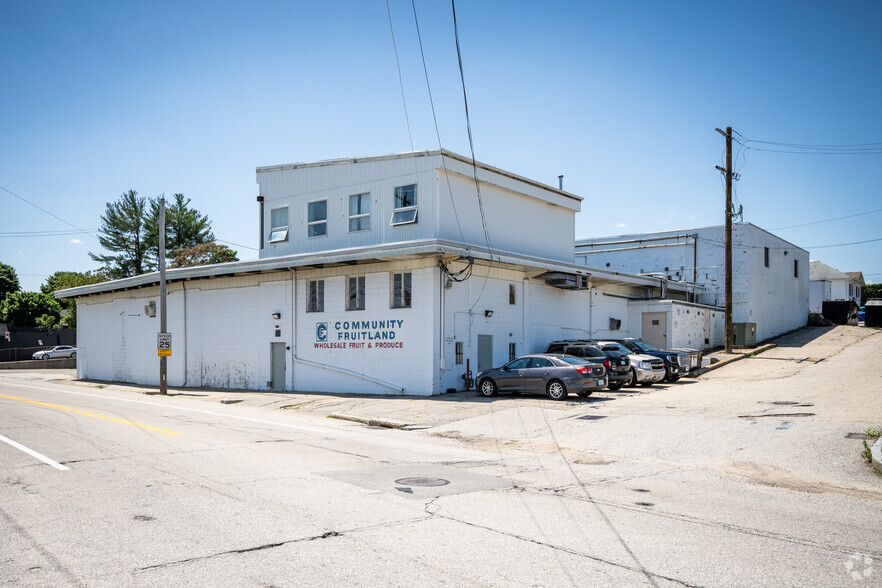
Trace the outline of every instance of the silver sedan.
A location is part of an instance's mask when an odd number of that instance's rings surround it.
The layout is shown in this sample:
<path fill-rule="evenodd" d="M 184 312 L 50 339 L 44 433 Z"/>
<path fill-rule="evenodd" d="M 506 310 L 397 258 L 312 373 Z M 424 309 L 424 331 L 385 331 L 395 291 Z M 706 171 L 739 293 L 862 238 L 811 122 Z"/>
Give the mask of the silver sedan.
<path fill-rule="evenodd" d="M 77 348 L 72 346 L 61 345 L 34 353 L 32 357 L 34 359 L 41 359 L 45 360 L 57 358 L 76 358 L 77 354 Z"/>
<path fill-rule="evenodd" d="M 588 396 L 596 390 L 602 390 L 607 384 L 606 371 L 602 363 L 590 363 L 581 358 L 567 355 L 542 354 L 520 357 L 501 367 L 480 372 L 476 378 L 479 392 L 484 396 L 494 396 L 499 392 L 522 393 L 543 393 L 555 400 L 563 400 L 572 391 L 583 397 Z"/>

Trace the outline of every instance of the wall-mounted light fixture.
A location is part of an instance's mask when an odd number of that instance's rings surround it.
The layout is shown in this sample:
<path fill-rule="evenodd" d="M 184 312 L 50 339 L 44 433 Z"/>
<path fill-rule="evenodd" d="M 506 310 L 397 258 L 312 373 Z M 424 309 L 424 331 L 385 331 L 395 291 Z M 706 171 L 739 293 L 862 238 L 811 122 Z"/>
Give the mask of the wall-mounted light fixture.
<path fill-rule="evenodd" d="M 277 320 L 281 318 L 281 313 L 280 313 L 277 312 L 272 314 L 272 318 Z"/>
<path fill-rule="evenodd" d="M 485 310 L 484 312 L 484 316 L 489 318 L 493 316 L 494 312 L 493 310 Z"/>

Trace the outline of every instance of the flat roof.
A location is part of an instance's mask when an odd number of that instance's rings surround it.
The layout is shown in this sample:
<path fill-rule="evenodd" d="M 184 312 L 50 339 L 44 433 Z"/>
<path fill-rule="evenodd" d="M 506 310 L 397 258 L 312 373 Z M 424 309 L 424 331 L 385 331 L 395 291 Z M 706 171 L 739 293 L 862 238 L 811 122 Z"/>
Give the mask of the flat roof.
<path fill-rule="evenodd" d="M 166 270 L 166 282 L 172 282 L 284 271 L 299 268 L 344 266 L 434 256 L 453 256 L 464 257 L 470 255 L 475 259 L 489 264 L 498 263 L 521 268 L 590 276 L 594 282 L 653 287 L 659 285 L 659 278 L 621 273 L 582 265 L 494 250 L 488 250 L 439 239 L 429 239 L 363 247 L 347 248 L 317 253 L 305 253 L 276 257 Z M 61 299 L 135 289 L 159 285 L 159 271 L 127 278 L 55 291 L 55 297 Z M 667 281 L 668 290 L 702 292 L 706 288 L 685 282 Z"/>
<path fill-rule="evenodd" d="M 471 158 L 443 149 L 416 151 L 360 157 L 345 158 L 257 167 L 256 172 L 261 173 L 312 168 L 319 167 L 382 161 L 423 157 L 444 156 L 461 162 L 471 166 L 473 162 Z M 581 202 L 584 198 L 532 179 L 477 161 L 473 164 L 481 169 L 534 186 Z"/>

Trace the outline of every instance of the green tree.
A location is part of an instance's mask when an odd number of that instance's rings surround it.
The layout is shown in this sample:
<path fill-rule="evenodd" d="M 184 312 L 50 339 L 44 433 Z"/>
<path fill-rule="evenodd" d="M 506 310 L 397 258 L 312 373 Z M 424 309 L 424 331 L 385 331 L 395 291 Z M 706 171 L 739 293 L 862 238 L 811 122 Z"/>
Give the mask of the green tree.
<path fill-rule="evenodd" d="M 15 292 L 20 290 L 20 284 L 16 273 L 13 267 L 0 262 L 0 303 L 8 293 Z"/>
<path fill-rule="evenodd" d="M 89 253 L 92 259 L 104 264 L 104 272 L 113 280 L 142 274 L 152 269 L 148 256 L 147 225 L 145 215 L 146 207 L 145 198 L 137 196 L 137 192 L 130 190 L 122 194 L 116 202 L 107 203 L 105 214 L 101 216 L 101 223 L 99 241 L 102 247 L 113 253 L 109 255 Z"/>
<path fill-rule="evenodd" d="M 49 295 L 53 295 L 55 291 L 81 286 L 104 282 L 108 280 L 107 276 L 100 271 L 77 272 L 69 271 L 57 271 L 48 277 L 45 283 L 40 287 L 42 293 Z M 74 299 L 63 299 L 58 301 L 63 310 L 67 311 L 67 316 L 63 317 L 66 324 L 72 328 L 76 328 L 77 318 L 77 308 Z"/>
<path fill-rule="evenodd" d="M 211 231 L 211 223 L 206 216 L 190 206 L 190 199 L 179 193 L 174 195 L 171 200 L 166 201 L 166 230 L 165 235 L 166 257 L 170 259 L 174 258 L 177 250 L 190 248 L 200 245 L 211 243 L 216 239 Z M 150 198 L 149 203 L 149 211 L 147 215 L 147 232 L 148 254 L 154 261 L 158 255 L 159 233 L 159 198 Z"/>
<path fill-rule="evenodd" d="M 0 322 L 18 326 L 43 326 L 50 322 L 53 327 L 60 322 L 62 308 L 58 302 L 51 296 L 41 292 L 26 292 L 19 291 L 8 294 L 0 304 Z"/>
<path fill-rule="evenodd" d="M 170 264 L 172 268 L 206 265 L 238 261 L 237 252 L 228 248 L 227 246 L 214 243 L 206 243 L 187 248 L 178 249 L 173 252 L 174 258 Z"/>
<path fill-rule="evenodd" d="M 882 298 L 882 284 L 867 284 L 861 288 L 861 304 L 865 305 L 867 300 L 873 298 Z"/>

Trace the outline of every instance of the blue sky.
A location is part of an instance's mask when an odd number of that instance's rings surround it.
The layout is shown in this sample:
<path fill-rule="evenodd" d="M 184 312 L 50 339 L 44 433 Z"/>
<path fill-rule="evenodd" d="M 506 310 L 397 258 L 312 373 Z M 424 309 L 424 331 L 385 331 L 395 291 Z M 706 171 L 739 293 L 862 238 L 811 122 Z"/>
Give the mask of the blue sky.
<path fill-rule="evenodd" d="M 257 248 L 256 166 L 411 150 L 385 1 L 343 2 L 3 2 L 0 14 L 0 186 L 93 235 L 107 203 L 132 188 L 144 197 L 182 192 L 211 219 L 217 239 Z M 722 165 L 724 141 L 713 129 L 729 125 L 748 139 L 815 145 L 882 143 L 882 4 L 874 1 L 835 3 L 809 2 L 460 2 L 457 15 L 476 154 L 478 160 L 553 185 L 563 173 L 565 189 L 585 198 L 576 222 L 576 238 L 723 224 L 724 192 L 716 165 Z M 762 152 L 752 148 L 739 153 L 737 195 L 747 221 L 767 229 L 817 223 L 773 231 L 841 271 L 864 271 L 868 282 L 882 282 L 882 241 L 833 248 L 824 246 L 882 238 L 882 211 L 830 222 L 819 221 L 882 209 L 882 154 L 812 155 Z M 34 291 L 53 271 L 95 269 L 87 253 L 102 250 L 92 235 L 11 235 L 75 229 L 0 189 L 0 260 L 16 268 L 25 289 Z M 467 155 L 469 150 L 449 2 L 415 1 L 443 147 Z M 389 0 L 414 146 L 417 150 L 438 148 L 410 0 Z M 235 246 L 242 260 L 257 257 L 256 250 Z"/>

